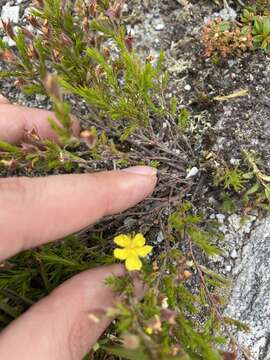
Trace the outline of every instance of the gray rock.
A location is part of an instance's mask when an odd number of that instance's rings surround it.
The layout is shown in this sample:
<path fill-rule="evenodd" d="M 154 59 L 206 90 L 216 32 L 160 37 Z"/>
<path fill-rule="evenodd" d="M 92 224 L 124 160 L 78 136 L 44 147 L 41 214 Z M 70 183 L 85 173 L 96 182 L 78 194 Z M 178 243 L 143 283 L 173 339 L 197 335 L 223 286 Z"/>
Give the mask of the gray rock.
<path fill-rule="evenodd" d="M 165 27 L 165 25 L 162 19 L 161 18 L 157 18 L 153 20 L 152 23 L 153 26 L 156 31 L 160 31 L 164 29 Z"/>
<path fill-rule="evenodd" d="M 36 97 L 37 102 L 42 102 L 46 100 L 47 98 L 47 96 L 42 94 L 37 94 Z"/>
<path fill-rule="evenodd" d="M 240 230 L 241 226 L 241 217 L 236 214 L 232 214 L 234 215 L 231 215 L 228 219 L 230 226 L 231 224 L 232 229 L 236 231 Z"/>
<path fill-rule="evenodd" d="M 156 242 L 158 243 L 162 243 L 164 240 L 164 235 L 162 231 L 159 231 L 158 236 L 157 234 Z"/>
<path fill-rule="evenodd" d="M 1 18 L 1 20 L 6 21 L 10 19 L 13 23 L 18 23 L 19 19 L 20 6 L 10 6 L 10 5 L 8 2 L 6 5 L 2 7 Z M 1 24 L 0 26 L 2 26 Z"/>
<path fill-rule="evenodd" d="M 219 16 L 224 20 L 235 20 L 237 16 L 237 14 L 235 10 L 230 7 L 226 7 L 219 12 Z"/>
<path fill-rule="evenodd" d="M 229 303 L 225 312 L 229 316 L 236 318 L 245 323 L 249 324 L 251 331 L 245 334 L 242 333 L 237 335 L 237 339 L 242 346 L 249 347 L 252 351 L 254 359 L 263 360 L 270 360 L 270 350 L 268 346 L 270 338 L 270 292 L 269 294 L 270 286 L 270 217 L 256 223 L 256 227 L 251 232 L 242 249 L 241 260 L 234 270 L 235 279 Z"/>
<path fill-rule="evenodd" d="M 10 38 L 9 36 L 5 36 L 4 38 L 3 36 L 3 41 L 11 47 L 15 46 L 16 45 L 15 41 Z"/>
<path fill-rule="evenodd" d="M 223 214 L 216 214 L 216 216 L 215 216 L 219 223 L 222 224 L 223 224 L 225 219 L 226 219 L 226 216 Z"/>
<path fill-rule="evenodd" d="M 194 177 L 198 174 L 199 170 L 197 167 L 192 167 L 188 172 L 186 176 L 186 180 L 187 179 Z"/>

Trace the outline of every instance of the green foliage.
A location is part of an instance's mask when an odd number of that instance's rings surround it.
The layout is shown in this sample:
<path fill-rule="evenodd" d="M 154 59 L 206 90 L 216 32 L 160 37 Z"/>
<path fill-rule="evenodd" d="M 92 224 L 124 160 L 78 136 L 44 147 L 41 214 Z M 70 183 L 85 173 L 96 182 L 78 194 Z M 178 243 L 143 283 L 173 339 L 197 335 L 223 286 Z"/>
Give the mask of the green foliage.
<path fill-rule="evenodd" d="M 225 57 L 229 55 L 241 55 L 242 52 L 260 48 L 267 52 L 269 51 L 270 41 L 270 11 L 268 2 L 258 1 L 254 5 L 244 8 L 241 15 L 240 22 L 236 23 L 233 21 L 224 21 L 220 19 L 209 23 L 204 29 L 203 32 L 202 39 L 205 46 L 205 53 L 207 57 L 212 56 L 213 58 L 217 56 Z"/>
<path fill-rule="evenodd" d="M 258 165 L 258 161 L 253 154 L 249 153 L 245 150 L 244 155 L 246 160 L 250 168 L 251 172 L 245 173 L 245 177 L 251 181 L 251 185 L 245 193 L 244 200 L 247 204 L 255 200 L 256 206 L 261 207 L 269 212 L 270 208 L 270 176 L 265 174 L 259 169 Z"/>
<path fill-rule="evenodd" d="M 190 113 L 186 108 L 182 108 L 184 109 L 181 109 L 178 118 L 178 124 L 181 130 L 183 131 L 187 130 L 189 123 L 190 117 Z"/>
<path fill-rule="evenodd" d="M 123 156 L 119 149 L 135 145 L 130 141 L 138 134 L 142 146 L 156 146 L 160 151 L 157 157 L 148 156 L 147 163 L 158 168 L 164 160 L 163 154 L 170 155 L 169 161 L 178 165 L 180 156 L 171 160 L 175 153 L 153 138 L 165 119 L 173 119 L 171 133 L 179 136 L 179 147 L 182 146 L 181 137 L 189 126 L 190 114 L 185 107 L 179 111 L 175 97 L 168 104 L 165 95 L 169 79 L 164 67 L 165 53 L 161 51 L 158 59 L 141 59 L 133 48 L 133 39 L 124 29 L 119 11 L 115 11 L 115 4 L 120 6 L 120 2 L 97 1 L 93 7 L 83 1 L 44 0 L 44 5 L 34 9 L 28 19 L 35 29 L 34 37 L 20 30 L 15 37 L 16 53 L 6 44 L 0 43 L 2 57 L 9 66 L 9 70 L 1 73 L 2 77 L 15 76 L 17 85 L 28 94 L 44 93 L 50 96 L 57 121 L 49 119 L 51 126 L 58 136 L 61 145 L 49 140 L 43 141 L 36 132 L 27 133 L 28 142 L 19 147 L 0 142 L 1 166 L 10 169 L 23 167 L 31 173 L 33 169 L 47 173 L 53 171 L 73 172 L 84 166 L 87 171 L 92 170 L 89 164 L 93 159 L 96 170 L 100 160 L 113 162 L 119 166 L 126 166 L 134 163 L 131 151 Z M 107 337 L 99 341 L 94 352 L 96 358 L 105 352 L 128 359 L 201 360 L 218 360 L 223 358 L 219 349 L 226 340 L 220 335 L 224 323 L 221 311 L 224 302 L 218 295 L 218 289 L 227 285 L 226 280 L 201 264 L 197 257 L 202 258 L 221 253 L 214 243 L 219 237 L 215 224 L 205 221 L 204 216 L 196 211 L 191 203 L 184 202 L 179 198 L 176 203 L 177 210 L 170 209 L 168 223 L 164 222 L 162 251 L 157 250 L 150 264 L 145 264 L 143 271 L 135 275 L 148 284 L 143 303 L 134 297 L 133 279 L 128 275 L 121 278 L 108 278 L 105 283 L 121 295 L 119 303 L 106 315 L 119 319 Z M 59 243 L 47 245 L 18 255 L 3 264 L 0 274 L 0 323 L 3 327 L 37 301 L 74 274 L 100 264 L 109 264 L 113 262 L 111 243 L 104 242 L 100 232 L 92 248 L 92 240 L 70 237 Z M 65 92 L 70 93 L 77 104 L 82 101 L 88 105 L 88 129 L 82 132 L 80 141 L 75 140 L 72 134 L 72 119 Z M 226 171 L 219 183 L 229 190 L 242 191 L 246 180 L 238 169 Z M 87 162 L 83 157 L 85 153 L 83 146 L 87 146 L 91 154 Z M 228 24 L 220 24 L 222 33 L 226 32 Z M 143 136 L 147 129 L 152 130 L 150 138 Z M 183 144 L 190 150 L 186 139 Z M 146 162 L 141 156 L 140 162 Z M 240 325 L 232 322 L 232 326 Z"/>
<path fill-rule="evenodd" d="M 218 327 L 213 324 L 205 323 L 205 327 L 201 326 L 197 328 L 194 323 L 190 318 L 196 308 L 197 316 L 207 315 L 202 305 L 200 315 L 199 315 L 200 301 L 199 297 L 191 294 L 185 283 L 184 278 L 179 277 L 179 263 L 184 260 L 176 257 L 170 252 L 166 255 L 166 259 L 175 262 L 169 268 L 171 272 L 167 274 L 158 272 L 154 274 L 148 279 L 147 284 L 152 286 L 152 290 L 147 291 L 144 302 L 140 303 L 128 300 L 124 303 L 118 304 L 115 309 L 110 311 L 110 315 L 118 318 L 117 328 L 123 335 L 127 333 L 138 339 L 136 346 L 137 353 L 130 349 L 124 349 L 117 347 L 111 347 L 106 349 L 111 353 L 128 358 L 141 359 L 140 355 L 142 352 L 147 360 L 159 358 L 160 359 L 222 359 L 214 344 L 220 344 L 221 338 L 213 336 L 213 329 Z M 186 271 L 181 266 L 181 271 Z M 209 327 L 209 332 L 205 330 Z"/>
<path fill-rule="evenodd" d="M 238 193 L 243 189 L 246 182 L 244 175 L 242 171 L 236 168 L 226 168 L 224 171 L 221 167 L 216 173 L 214 184 L 218 185 L 222 183 L 224 184 L 224 188 L 229 190 L 233 190 L 237 193 Z"/>
<path fill-rule="evenodd" d="M 34 169 L 43 172 L 50 171 L 54 169 L 63 169 L 68 172 L 70 172 L 80 165 L 84 163 L 83 159 L 74 154 L 67 149 L 63 149 L 52 141 L 48 140 L 44 140 L 36 146 L 29 144 L 23 144 L 22 148 L 11 145 L 3 141 L 0 142 L 0 155 L 1 153 L 0 167 L 13 171 L 22 168 L 28 169 L 29 173 Z"/>
<path fill-rule="evenodd" d="M 214 176 L 213 185 L 216 187 L 223 187 L 220 196 L 222 203 L 221 209 L 227 213 L 232 213 L 236 211 L 236 201 L 240 202 L 247 213 L 255 208 L 269 211 L 270 207 L 270 176 L 266 175 L 259 167 L 260 162 L 253 154 L 243 150 L 243 157 L 241 165 L 242 171 L 239 167 L 229 168 L 223 164 L 220 164 L 214 171 Z"/>
<path fill-rule="evenodd" d="M 219 254 L 219 249 L 211 244 L 211 239 L 218 235 L 214 228 L 206 230 L 203 229 L 203 218 L 201 214 L 192 214 L 192 203 L 185 202 L 178 211 L 172 214 L 169 219 L 169 222 L 172 228 L 177 230 L 178 233 L 182 236 L 186 236 L 190 237 L 191 241 L 207 255 L 215 255 Z"/>
<path fill-rule="evenodd" d="M 254 22 L 252 33 L 253 35 L 253 40 L 254 44 L 258 46 L 262 49 L 266 51 L 268 51 L 270 43 L 270 16 L 260 17 L 255 17 Z"/>
<path fill-rule="evenodd" d="M 73 1 L 67 1 L 65 7 L 60 6 L 61 1 L 44 0 L 44 8 L 33 10 L 29 20 L 41 32 L 30 39 L 20 30 L 15 39 L 19 56 L 14 56 L 14 60 L 10 62 L 11 69 L 16 73 L 17 81 L 27 93 L 46 92 L 43 80 L 48 70 L 57 73 L 61 81 L 61 85 L 64 90 L 82 98 L 97 113 L 97 120 L 122 121 L 128 137 L 139 126 L 148 126 L 149 118 L 153 113 L 159 116 L 164 116 L 162 93 L 167 83 L 167 74 L 163 70 L 164 53 L 162 52 L 154 65 L 151 59 L 141 60 L 132 49 L 132 38 L 121 25 L 121 19 L 116 15 L 112 18 L 106 15 L 111 8 L 108 2 L 98 2 L 96 9 L 91 9 L 85 4 L 78 2 L 74 9 Z M 8 74 L 2 73 L 3 78 Z M 106 45 L 110 42 L 110 48 Z M 2 47 L 8 46 L 2 43 Z"/>
<path fill-rule="evenodd" d="M 96 265 L 93 260 L 89 265 L 88 257 L 91 253 L 91 249 L 89 249 L 74 236 L 70 236 L 62 243 L 46 245 L 35 251 L 27 251 L 12 258 L 8 261 L 2 264 L 0 274 L 0 308 L 4 317 L 0 322 L 0 329 L 10 321 L 10 317 L 15 318 L 22 312 L 28 308 L 34 302 L 46 295 L 61 283 L 75 274 L 80 271 L 86 270 Z M 10 313 L 12 308 L 14 308 L 14 314 Z M 1 306 L 1 302 L 7 307 Z"/>

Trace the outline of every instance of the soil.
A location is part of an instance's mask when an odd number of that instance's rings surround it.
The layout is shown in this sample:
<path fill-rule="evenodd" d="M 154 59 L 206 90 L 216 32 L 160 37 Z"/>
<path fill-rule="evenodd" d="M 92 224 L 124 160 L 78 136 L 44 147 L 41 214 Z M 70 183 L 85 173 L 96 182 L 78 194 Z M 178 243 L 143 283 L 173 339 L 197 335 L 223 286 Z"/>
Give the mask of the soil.
<path fill-rule="evenodd" d="M 150 55 L 156 56 L 162 47 L 166 53 L 166 64 L 170 74 L 170 96 L 176 96 L 180 107 L 187 107 L 192 115 L 195 160 L 186 164 L 189 169 L 197 165 L 199 171 L 194 180 L 196 188 L 203 176 L 207 178 L 207 169 L 203 168 L 201 160 L 203 153 L 213 153 L 227 162 L 235 165 L 240 161 L 242 149 L 254 150 L 266 168 L 270 168 L 270 118 L 269 114 L 270 102 L 268 92 L 270 81 L 270 57 L 261 50 L 247 53 L 238 58 L 224 59 L 218 66 L 205 57 L 201 36 L 202 28 L 208 19 L 220 12 L 221 8 L 212 1 L 188 1 L 186 6 L 180 5 L 181 1 L 171 0 L 133 0 L 126 3 L 124 11 L 128 28 L 134 36 L 136 46 L 142 57 Z M 233 277 L 232 294 L 235 294 L 234 290 L 245 278 L 244 273 L 249 265 L 246 261 L 251 254 L 245 250 L 247 242 L 255 237 L 254 232 L 261 224 L 255 211 L 243 227 L 239 226 L 241 217 L 237 213 L 228 217 L 217 210 L 218 199 L 205 180 L 201 185 L 200 207 L 207 217 L 219 220 L 220 230 L 226 236 L 222 243 L 223 255 L 218 259 L 212 259 L 212 266 L 221 273 Z M 248 318 L 256 330 L 251 330 L 251 335 L 241 335 L 238 339 L 244 346 L 248 346 L 256 359 L 263 360 L 269 359 L 267 349 L 270 330 L 266 316 L 261 316 L 258 321 L 258 311 L 244 309 L 238 313 L 235 308 L 239 298 L 235 295 L 233 299 L 235 303 L 229 302 L 227 313 L 244 321 Z M 27 97 L 18 91 L 11 80 L 0 80 L 1 93 L 14 102 L 27 106 L 43 108 L 50 108 L 47 98 L 39 95 L 31 97 Z M 20 6 L 20 23 L 24 22 L 25 10 L 29 5 L 29 0 L 1 0 L 0 10 L 7 3 Z M 214 96 L 227 95 L 243 89 L 249 90 L 245 97 L 239 97 L 223 102 L 215 101 Z M 125 225 L 127 214 L 123 214 L 113 226 Z M 157 243 L 160 230 L 157 225 L 152 231 Z M 150 226 L 141 219 L 139 223 L 141 227 Z M 257 334 L 259 326 L 261 332 L 259 346 Z M 257 293 L 260 298 L 264 297 L 266 293 Z M 249 284 L 251 288 L 256 285 L 256 281 Z M 144 204 L 144 212 L 148 211 L 147 205 Z M 133 222 L 133 217 L 129 216 L 128 221 Z M 240 9 L 234 5 L 235 10 L 239 13 Z M 266 305 L 269 312 L 270 306 L 268 301 Z"/>

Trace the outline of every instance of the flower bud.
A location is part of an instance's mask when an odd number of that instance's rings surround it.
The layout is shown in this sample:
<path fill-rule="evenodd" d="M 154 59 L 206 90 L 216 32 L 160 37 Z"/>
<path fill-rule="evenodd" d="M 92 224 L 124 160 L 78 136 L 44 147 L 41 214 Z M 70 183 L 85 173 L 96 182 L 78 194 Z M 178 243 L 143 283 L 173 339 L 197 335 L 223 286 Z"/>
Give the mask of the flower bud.
<path fill-rule="evenodd" d="M 15 55 L 12 51 L 8 49 L 4 49 L 4 50 L 2 54 L 2 58 L 7 62 L 12 63 L 16 63 L 17 60 Z"/>
<path fill-rule="evenodd" d="M 58 100 L 62 99 L 61 98 L 61 94 L 60 89 L 58 85 L 57 76 L 54 74 L 48 73 L 45 77 L 43 81 L 43 84 L 49 95 Z"/>
<path fill-rule="evenodd" d="M 110 49 L 108 47 L 104 47 L 103 50 L 103 54 L 105 58 L 105 59 L 109 59 L 110 57 Z"/>
<path fill-rule="evenodd" d="M 83 23 L 83 28 L 84 32 L 88 33 L 89 29 L 89 19 L 86 17 L 84 17 L 83 20 L 82 25 Z"/>
<path fill-rule="evenodd" d="M 166 321 L 171 325 L 175 325 L 176 323 L 176 312 L 172 310 L 168 309 L 162 309 L 161 312 L 162 318 Z"/>
<path fill-rule="evenodd" d="M 132 37 L 131 32 L 129 32 L 129 33 L 125 38 L 125 43 L 126 47 L 129 52 L 132 52 L 133 46 L 133 35 Z"/>
<path fill-rule="evenodd" d="M 69 47 L 73 46 L 73 43 L 69 36 L 67 35 L 63 32 L 60 35 L 60 39 L 65 46 Z"/>
<path fill-rule="evenodd" d="M 34 38 L 34 34 L 27 29 L 28 28 L 22 27 L 21 29 L 25 37 L 31 40 Z"/>
<path fill-rule="evenodd" d="M 97 137 L 96 130 L 95 128 L 91 128 L 91 130 L 85 130 L 80 133 L 80 137 L 87 145 L 90 149 L 92 149 L 96 146 L 97 142 Z"/>
<path fill-rule="evenodd" d="M 97 43 L 96 42 L 96 37 L 91 35 L 89 36 L 88 36 L 87 40 L 88 44 L 92 47 L 96 47 Z"/>
<path fill-rule="evenodd" d="M 35 6 L 39 8 L 43 8 L 44 6 L 44 1 L 42 0 L 35 0 Z"/>
<path fill-rule="evenodd" d="M 130 350 L 135 350 L 139 347 L 140 343 L 139 337 L 133 334 L 124 334 L 122 338 L 123 347 Z"/>
<path fill-rule="evenodd" d="M 33 44 L 34 43 L 30 43 L 28 47 L 27 48 L 27 54 L 30 59 L 38 59 L 39 56 Z"/>
<path fill-rule="evenodd" d="M 111 20 L 118 19 L 120 18 L 122 9 L 124 2 L 124 0 L 117 0 L 113 6 L 106 11 L 105 15 L 111 19 Z"/>
<path fill-rule="evenodd" d="M 48 23 L 48 22 L 47 18 L 44 22 L 44 23 L 42 27 L 42 32 L 45 37 L 45 38 L 49 39 L 51 34 L 51 29 Z"/>
<path fill-rule="evenodd" d="M 58 63 L 60 62 L 60 54 L 59 50 L 55 49 L 53 49 L 52 52 L 52 57 L 55 62 Z"/>
<path fill-rule="evenodd" d="M 149 63 L 153 61 L 154 59 L 155 58 L 151 55 L 150 55 L 146 57 L 146 63 Z"/>
<path fill-rule="evenodd" d="M 97 8 L 97 0 L 90 0 L 90 3 L 88 7 L 89 11 L 89 14 L 93 17 L 95 17 Z"/>
<path fill-rule="evenodd" d="M 15 35 L 12 22 L 11 22 L 9 18 L 6 22 L 3 19 L 2 21 L 2 25 L 4 30 L 9 37 L 14 40 L 16 35 Z"/>
<path fill-rule="evenodd" d="M 36 18 L 32 15 L 28 15 L 27 18 L 27 19 L 34 28 L 38 28 L 39 26 L 39 24 Z"/>
<path fill-rule="evenodd" d="M 95 73 L 98 79 L 101 78 L 102 74 L 104 74 L 104 72 L 103 68 L 99 65 L 97 65 L 95 71 Z"/>
<path fill-rule="evenodd" d="M 19 89 L 21 89 L 25 84 L 26 86 L 26 81 L 24 79 L 20 78 L 18 79 L 16 79 L 14 83 L 15 86 Z"/>

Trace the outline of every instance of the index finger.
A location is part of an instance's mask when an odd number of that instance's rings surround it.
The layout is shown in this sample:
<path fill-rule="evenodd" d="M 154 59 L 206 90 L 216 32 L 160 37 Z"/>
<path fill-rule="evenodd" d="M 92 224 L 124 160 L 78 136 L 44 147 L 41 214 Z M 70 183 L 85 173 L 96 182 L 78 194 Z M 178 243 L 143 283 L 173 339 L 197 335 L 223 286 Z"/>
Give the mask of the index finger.
<path fill-rule="evenodd" d="M 41 109 L 29 108 L 2 102 L 0 105 L 0 139 L 10 143 L 17 144 L 23 141 L 24 136 L 26 131 L 31 131 L 33 128 L 36 129 L 41 139 L 50 139 L 56 141 L 58 140 L 57 134 L 53 130 L 48 122 L 48 118 L 52 118 L 54 120 L 59 124 L 59 122 L 55 116 L 53 112 Z M 72 117 L 72 128 L 74 135 L 78 135 L 80 130 L 79 121 L 74 117 Z"/>
<path fill-rule="evenodd" d="M 89 174 L 58 175 L 34 178 L 10 178 L 0 179 L 0 261 L 11 256 L 20 251 L 43 244 L 75 232 L 95 222 L 104 216 L 121 212 L 141 201 L 153 191 L 157 179 L 155 169 L 143 166 L 127 169 L 123 171 L 112 171 Z"/>

